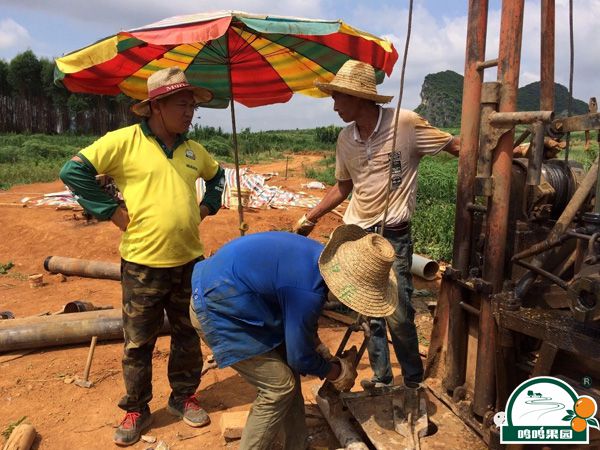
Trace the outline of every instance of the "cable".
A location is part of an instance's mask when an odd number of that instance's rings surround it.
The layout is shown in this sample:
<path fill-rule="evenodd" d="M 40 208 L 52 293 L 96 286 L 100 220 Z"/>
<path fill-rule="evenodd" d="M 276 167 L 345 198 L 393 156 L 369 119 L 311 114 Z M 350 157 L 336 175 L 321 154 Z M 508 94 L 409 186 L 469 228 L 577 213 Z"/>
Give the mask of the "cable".
<path fill-rule="evenodd" d="M 392 150 L 390 155 L 389 170 L 389 175 L 384 213 L 382 219 L 380 230 L 380 233 L 383 237 L 389 206 L 389 202 L 391 193 L 392 181 L 392 172 L 396 150 L 397 130 L 399 117 L 403 94 L 406 65 L 412 27 L 413 4 L 413 0 L 409 0 L 409 6 L 407 32 L 400 79 L 400 89 L 397 107 L 395 113 L 394 128 L 392 144 Z"/>
<path fill-rule="evenodd" d="M 572 114 L 573 85 L 574 61 L 574 39 L 573 16 L 573 0 L 569 0 L 569 24 L 570 46 L 570 54 L 569 93 L 567 115 L 569 118 Z M 569 157 L 570 143 L 570 132 L 566 135 L 565 161 L 568 161 Z"/>

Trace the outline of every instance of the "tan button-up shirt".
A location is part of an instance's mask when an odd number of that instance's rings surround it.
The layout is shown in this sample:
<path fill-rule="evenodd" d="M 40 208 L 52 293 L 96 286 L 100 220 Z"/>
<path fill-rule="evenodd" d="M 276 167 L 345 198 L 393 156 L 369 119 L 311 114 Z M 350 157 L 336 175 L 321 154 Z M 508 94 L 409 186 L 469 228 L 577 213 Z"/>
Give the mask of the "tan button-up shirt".
<path fill-rule="evenodd" d="M 351 199 L 343 219 L 345 223 L 357 225 L 366 228 L 381 222 L 385 206 L 392 148 L 395 110 L 390 108 L 380 108 L 378 121 L 372 134 L 363 142 L 354 122 L 342 130 L 338 138 L 336 150 L 336 180 L 352 180 L 354 186 Z M 394 160 L 392 164 L 392 188 L 386 225 L 393 225 L 410 220 L 416 204 L 417 178 L 418 163 L 424 155 L 435 155 L 445 147 L 452 139 L 451 135 L 432 126 L 418 114 L 408 110 L 400 110 Z"/>

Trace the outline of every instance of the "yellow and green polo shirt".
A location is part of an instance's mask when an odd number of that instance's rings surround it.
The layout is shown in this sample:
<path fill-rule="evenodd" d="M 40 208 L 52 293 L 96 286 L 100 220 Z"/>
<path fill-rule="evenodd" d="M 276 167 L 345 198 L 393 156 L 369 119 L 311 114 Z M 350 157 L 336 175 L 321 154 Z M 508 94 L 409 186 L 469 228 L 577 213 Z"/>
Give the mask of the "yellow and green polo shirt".
<path fill-rule="evenodd" d="M 172 152 L 152 134 L 146 122 L 110 132 L 77 154 L 86 164 L 93 166 L 97 173 L 106 174 L 113 178 L 123 196 L 131 221 L 121 240 L 120 251 L 122 258 L 128 261 L 153 267 L 175 267 L 186 263 L 202 255 L 204 250 L 199 237 L 200 210 L 196 198 L 195 182 L 199 176 L 205 180 L 211 180 L 219 170 L 218 164 L 199 143 L 180 136 Z"/>

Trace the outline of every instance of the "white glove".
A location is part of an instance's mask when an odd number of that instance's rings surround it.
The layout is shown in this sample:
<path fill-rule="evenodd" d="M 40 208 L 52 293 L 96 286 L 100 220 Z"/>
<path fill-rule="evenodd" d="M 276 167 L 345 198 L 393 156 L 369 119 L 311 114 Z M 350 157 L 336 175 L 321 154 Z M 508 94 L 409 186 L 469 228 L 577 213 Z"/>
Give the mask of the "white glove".
<path fill-rule="evenodd" d="M 357 377 L 357 373 L 355 365 L 356 355 L 357 357 L 357 351 L 354 345 L 350 350 L 346 351 L 339 357 L 335 358 L 340 364 L 341 368 L 340 374 L 337 379 L 331 380 L 332 385 L 339 391 L 349 391 L 353 386 Z"/>
<path fill-rule="evenodd" d="M 306 215 L 304 215 L 293 225 L 292 232 L 303 236 L 307 236 L 311 233 L 315 226 L 317 222 L 313 222 L 307 219 Z"/>

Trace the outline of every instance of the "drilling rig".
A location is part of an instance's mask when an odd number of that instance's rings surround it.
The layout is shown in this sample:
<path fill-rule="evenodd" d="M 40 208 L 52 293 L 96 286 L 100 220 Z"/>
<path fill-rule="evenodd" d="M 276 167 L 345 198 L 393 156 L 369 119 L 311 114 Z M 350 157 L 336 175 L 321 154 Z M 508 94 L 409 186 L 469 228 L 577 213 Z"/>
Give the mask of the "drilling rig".
<path fill-rule="evenodd" d="M 481 436 L 490 448 L 500 448 L 499 431 L 493 420 L 494 415 L 505 408 L 508 397 L 515 387 L 528 378 L 547 375 L 563 379 L 579 391 L 600 400 L 600 208 L 597 158 L 588 169 L 569 159 L 568 138 L 570 132 L 600 129 L 600 115 L 596 112 L 578 116 L 556 117 L 554 111 L 555 37 L 555 0 L 541 0 L 540 93 L 539 111 L 516 111 L 523 31 L 524 0 L 502 0 L 498 55 L 496 59 L 486 59 L 488 0 L 469 0 L 469 7 L 461 123 L 461 147 L 459 159 L 455 227 L 452 265 L 444 273 L 436 310 L 426 373 L 428 387 Z M 560 157 L 552 157 L 548 144 L 567 140 L 567 147 Z M 514 149 L 528 137 L 530 143 L 526 158 L 515 157 Z M 497 70 L 496 81 L 484 81 L 484 71 Z M 598 434 L 591 433 L 591 442 L 598 443 Z"/>

